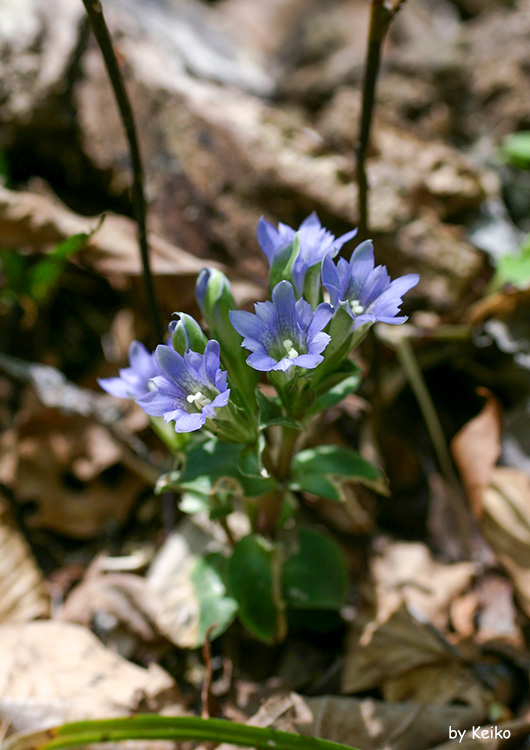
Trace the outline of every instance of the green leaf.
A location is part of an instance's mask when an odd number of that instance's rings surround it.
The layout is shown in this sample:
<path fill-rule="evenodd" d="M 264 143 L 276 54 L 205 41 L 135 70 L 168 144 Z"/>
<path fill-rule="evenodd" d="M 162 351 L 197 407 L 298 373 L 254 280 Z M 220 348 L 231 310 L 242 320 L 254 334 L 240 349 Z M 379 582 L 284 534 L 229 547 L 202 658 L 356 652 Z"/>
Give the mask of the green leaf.
<path fill-rule="evenodd" d="M 215 438 L 209 438 L 202 443 L 188 452 L 186 459 L 186 465 L 180 479 L 181 486 L 187 485 L 195 479 L 205 477 L 212 481 L 223 476 L 237 476 L 237 464 L 241 448 L 237 445 L 223 442 Z"/>
<path fill-rule="evenodd" d="M 361 381 L 361 375 L 360 368 L 348 359 L 339 369 L 332 373 L 323 381 L 319 387 L 320 394 L 315 401 L 307 413 L 308 416 L 332 407 L 357 390 Z"/>
<path fill-rule="evenodd" d="M 57 245 L 49 254 L 30 269 L 28 279 L 28 291 L 31 297 L 37 302 L 43 302 L 50 295 L 63 272 L 68 258 L 77 253 L 83 248 L 93 233 L 81 233 L 71 236 Z M 94 232 L 101 226 L 101 220 Z"/>
<path fill-rule="evenodd" d="M 381 479 L 381 474 L 374 466 L 355 451 L 335 445 L 325 445 L 301 451 L 294 457 L 291 468 L 293 477 L 300 478 L 305 473 L 346 477 L 369 483 L 376 482 Z"/>
<path fill-rule="evenodd" d="M 326 750 L 355 750 L 355 748 L 331 741 L 268 728 L 255 727 L 226 720 L 184 716 L 162 716 L 154 714 L 146 715 L 138 714 L 127 718 L 82 721 L 65 724 L 42 731 L 15 734 L 4 740 L 3 745 L 4 750 L 22 750 L 29 747 L 39 750 L 52 750 L 60 747 L 65 749 L 99 743 L 117 743 L 126 740 L 147 740 L 190 741 L 196 743 L 211 743 L 215 745 L 222 743 L 265 750 Z"/>
<path fill-rule="evenodd" d="M 302 423 L 292 418 L 284 416 L 280 399 L 276 397 L 271 398 L 264 395 L 261 391 L 257 391 L 257 399 L 260 411 L 259 427 L 263 430 L 268 427 L 277 425 L 282 426 L 286 426 L 301 430 L 303 429 Z"/>
<path fill-rule="evenodd" d="M 300 238 L 298 232 L 294 238 L 293 243 L 284 248 L 281 252 L 276 255 L 271 266 L 269 276 L 269 293 L 271 293 L 273 288 L 282 280 L 289 280 L 292 284 L 291 272 L 294 262 L 299 253 L 300 247 Z"/>
<path fill-rule="evenodd" d="M 228 595 L 224 579 L 227 560 L 217 552 L 203 557 L 198 557 L 190 575 L 190 579 L 195 590 L 199 605 L 199 625 L 198 644 L 204 643 L 209 628 L 216 625 L 210 636 L 211 640 L 222 634 L 234 620 L 238 609 L 237 601 Z"/>
<path fill-rule="evenodd" d="M 501 257 L 498 262 L 497 269 L 497 279 L 500 284 L 504 284 L 508 283 L 519 288 L 527 288 L 530 283 L 530 235 L 526 237 L 517 254 L 508 254 Z"/>
<path fill-rule="evenodd" d="M 27 285 L 28 259 L 16 250 L 1 250 L 0 257 L 1 270 L 3 278 L 3 286 L 1 290 L 2 295 L 16 300 L 27 293 Z"/>
<path fill-rule="evenodd" d="M 512 165 L 521 169 L 530 169 L 530 131 L 521 131 L 510 135 L 506 137 L 501 145 L 501 150 L 508 160 Z"/>
<path fill-rule="evenodd" d="M 283 603 L 280 597 L 279 572 L 280 561 L 278 549 L 260 535 L 248 535 L 238 542 L 228 563 L 228 577 L 229 589 L 239 606 L 239 617 L 247 629 L 258 639 L 271 644 L 282 639 L 285 634 L 285 616 Z"/>
<path fill-rule="evenodd" d="M 289 608 L 311 610 L 340 610 L 344 603 L 347 591 L 348 577 L 344 555 L 330 537 L 314 529 L 301 529 L 298 549 L 285 563 L 282 575 L 282 583 L 285 602 Z"/>
<path fill-rule="evenodd" d="M 238 469 L 241 474 L 246 477 L 259 478 L 263 469 L 261 454 L 263 448 L 262 439 L 251 445 L 244 446 L 240 453 L 238 461 Z"/>
<path fill-rule="evenodd" d="M 290 489 L 299 492 L 308 492 L 327 500 L 342 501 L 343 497 L 340 491 L 340 484 L 339 486 L 327 477 L 312 473 L 308 473 L 299 477 L 289 484 Z"/>

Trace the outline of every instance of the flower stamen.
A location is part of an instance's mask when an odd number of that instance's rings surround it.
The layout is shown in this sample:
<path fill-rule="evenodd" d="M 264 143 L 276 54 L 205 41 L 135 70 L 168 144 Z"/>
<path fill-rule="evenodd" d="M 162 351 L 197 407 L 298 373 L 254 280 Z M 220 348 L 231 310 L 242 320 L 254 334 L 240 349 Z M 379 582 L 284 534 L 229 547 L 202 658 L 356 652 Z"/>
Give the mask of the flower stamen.
<path fill-rule="evenodd" d="M 292 340 L 288 339 L 283 340 L 283 345 L 287 353 L 287 357 L 290 359 L 294 359 L 299 356 L 299 352 L 294 348 Z"/>
<path fill-rule="evenodd" d="M 353 299 L 351 300 L 350 301 L 350 306 L 351 310 L 354 315 L 360 315 L 364 313 L 365 309 L 358 299 Z"/>
<path fill-rule="evenodd" d="M 189 394 L 186 398 L 187 402 L 196 406 L 200 412 L 207 405 L 211 404 L 211 400 L 205 396 L 199 391 L 194 394 Z"/>

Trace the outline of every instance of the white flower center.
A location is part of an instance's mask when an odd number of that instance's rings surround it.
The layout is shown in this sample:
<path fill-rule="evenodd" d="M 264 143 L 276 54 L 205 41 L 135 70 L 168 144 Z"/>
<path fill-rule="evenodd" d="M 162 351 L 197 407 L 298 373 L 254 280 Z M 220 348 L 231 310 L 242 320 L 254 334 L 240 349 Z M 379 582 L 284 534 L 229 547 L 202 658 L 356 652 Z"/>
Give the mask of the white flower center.
<path fill-rule="evenodd" d="M 283 340 L 283 345 L 287 353 L 287 357 L 290 359 L 293 359 L 299 356 L 299 352 L 294 348 L 292 340 L 288 339 Z"/>
<path fill-rule="evenodd" d="M 353 300 L 350 300 L 350 304 L 351 310 L 354 315 L 360 315 L 364 313 L 365 312 L 365 308 L 361 305 L 359 300 L 355 299 L 351 299 Z"/>
<path fill-rule="evenodd" d="M 194 394 L 189 394 L 186 398 L 189 404 L 195 405 L 198 410 L 201 411 L 207 405 L 211 403 L 211 399 L 208 398 L 199 391 Z"/>

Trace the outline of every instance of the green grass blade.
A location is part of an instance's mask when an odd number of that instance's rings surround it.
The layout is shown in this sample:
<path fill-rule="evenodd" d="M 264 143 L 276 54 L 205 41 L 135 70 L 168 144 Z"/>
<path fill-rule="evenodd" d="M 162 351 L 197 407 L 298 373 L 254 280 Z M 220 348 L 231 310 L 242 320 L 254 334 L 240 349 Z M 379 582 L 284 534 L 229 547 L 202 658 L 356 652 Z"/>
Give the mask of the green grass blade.
<path fill-rule="evenodd" d="M 71 748 L 96 743 L 114 742 L 126 740 L 180 740 L 204 742 L 229 743 L 240 746 L 253 747 L 257 750 L 355 750 L 355 748 L 334 742 L 277 730 L 250 726 L 221 719 L 204 719 L 197 717 L 164 717 L 156 715 L 139 715 L 131 718 L 110 719 L 69 723 L 43 731 L 12 736 L 3 743 L 2 750 L 55 750 L 59 748 Z"/>

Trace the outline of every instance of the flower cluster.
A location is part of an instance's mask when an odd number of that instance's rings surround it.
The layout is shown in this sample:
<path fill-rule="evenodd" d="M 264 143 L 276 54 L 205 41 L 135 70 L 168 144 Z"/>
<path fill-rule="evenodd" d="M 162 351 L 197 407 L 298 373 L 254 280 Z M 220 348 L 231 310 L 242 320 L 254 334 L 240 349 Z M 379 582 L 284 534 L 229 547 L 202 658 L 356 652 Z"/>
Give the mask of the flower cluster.
<path fill-rule="evenodd" d="M 338 373 L 344 360 L 363 335 L 354 333 L 376 322 L 399 324 L 408 319 L 400 313 L 403 295 L 418 283 L 418 274 L 409 274 L 392 281 L 384 266 L 375 266 L 371 241 L 361 243 L 353 253 L 349 262 L 342 258 L 334 260 L 343 245 L 356 235 L 355 229 L 337 238 L 322 226 L 316 214 L 312 213 L 297 230 L 280 223 L 277 228 L 262 218 L 258 225 L 258 242 L 279 279 L 271 291 L 271 300 L 255 303 L 254 313 L 236 309 L 228 280 L 221 272 L 209 268 L 200 274 L 197 286 L 197 299 L 203 316 L 213 338 L 208 340 L 197 322 L 183 313 L 179 321 L 170 323 L 171 339 L 151 355 L 140 342 L 132 342 L 129 352 L 130 367 L 120 370 L 119 377 L 100 380 L 100 385 L 110 394 L 124 398 L 133 398 L 150 415 L 174 423 L 175 432 L 191 432 L 204 428 L 237 442 L 257 439 L 259 411 L 256 393 L 258 372 L 268 373 L 277 389 L 279 382 L 297 382 L 293 375 L 304 373 L 304 384 L 311 384 L 312 375 L 327 357 L 325 374 L 335 367 Z M 311 270 L 309 302 L 303 297 L 307 274 Z M 334 342 L 335 359 L 326 353 L 332 334 Z M 287 373 L 287 381 L 278 381 L 273 373 Z M 245 420 L 255 423 L 245 431 L 241 425 Z M 287 413 L 286 396 L 278 391 Z"/>

